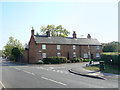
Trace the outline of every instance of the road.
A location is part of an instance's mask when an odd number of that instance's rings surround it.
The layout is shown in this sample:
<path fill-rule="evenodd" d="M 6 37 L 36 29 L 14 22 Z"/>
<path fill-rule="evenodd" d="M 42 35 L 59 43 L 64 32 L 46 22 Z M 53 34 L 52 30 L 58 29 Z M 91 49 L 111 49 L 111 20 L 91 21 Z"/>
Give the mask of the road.
<path fill-rule="evenodd" d="M 82 76 L 76 75 L 68 72 L 69 69 L 75 67 L 79 67 L 79 65 L 83 65 L 79 63 L 73 64 L 69 64 L 51 65 L 22 65 L 14 64 L 4 60 L 3 59 L 0 63 L 2 63 L 2 79 L 1 81 L 4 86 L 4 87 L 9 88 L 118 88 L 118 80 L 104 80 L 98 79 Z"/>

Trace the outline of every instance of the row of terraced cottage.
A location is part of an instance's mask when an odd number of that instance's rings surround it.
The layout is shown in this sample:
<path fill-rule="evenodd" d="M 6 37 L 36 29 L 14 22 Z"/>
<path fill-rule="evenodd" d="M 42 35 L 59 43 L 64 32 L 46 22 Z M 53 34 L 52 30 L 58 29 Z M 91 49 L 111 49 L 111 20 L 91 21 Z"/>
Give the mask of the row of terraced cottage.
<path fill-rule="evenodd" d="M 49 29 L 46 33 L 46 35 L 34 35 L 34 30 L 32 27 L 30 40 L 28 44 L 28 50 L 25 50 L 24 52 L 24 56 L 25 62 L 32 63 L 36 63 L 40 60 L 44 60 L 42 59 L 50 56 L 63 56 L 67 58 L 68 60 L 72 60 L 74 58 L 72 57 L 83 58 L 87 59 L 89 58 L 88 51 L 88 45 L 89 43 L 90 53 L 90 58 L 93 59 L 100 59 L 100 54 L 102 51 L 101 43 L 96 39 L 91 38 L 90 34 L 88 34 L 87 38 L 77 38 L 76 32 L 74 30 L 73 35 L 73 37 L 64 37 L 54 36 L 50 36 L 50 32 Z"/>

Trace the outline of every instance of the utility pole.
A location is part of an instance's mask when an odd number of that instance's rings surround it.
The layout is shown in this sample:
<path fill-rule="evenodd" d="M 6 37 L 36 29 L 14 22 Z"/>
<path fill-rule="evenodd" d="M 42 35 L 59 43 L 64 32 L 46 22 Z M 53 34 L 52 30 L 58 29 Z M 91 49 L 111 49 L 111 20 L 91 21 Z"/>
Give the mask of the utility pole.
<path fill-rule="evenodd" d="M 90 64 L 90 48 L 89 41 L 89 37 L 88 39 L 88 52 L 89 62 L 89 66 Z"/>

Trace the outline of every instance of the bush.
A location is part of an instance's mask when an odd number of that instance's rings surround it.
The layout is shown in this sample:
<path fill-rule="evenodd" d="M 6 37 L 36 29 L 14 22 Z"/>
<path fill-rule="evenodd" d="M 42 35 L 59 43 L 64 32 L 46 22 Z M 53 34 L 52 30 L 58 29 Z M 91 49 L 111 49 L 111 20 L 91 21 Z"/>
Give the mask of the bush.
<path fill-rule="evenodd" d="M 67 60 L 67 63 L 71 63 L 71 61 L 69 60 Z"/>
<path fill-rule="evenodd" d="M 80 62 L 81 59 L 79 58 L 73 58 L 71 61 L 72 63 L 76 62 L 74 63 L 79 62 Z"/>
<path fill-rule="evenodd" d="M 93 59 L 93 61 L 103 61 L 100 59 Z"/>
<path fill-rule="evenodd" d="M 120 63 L 120 59 L 118 59 L 120 56 L 117 55 L 119 54 L 112 54 L 102 53 L 101 56 L 102 61 L 103 60 L 105 64 L 110 65 L 119 65 Z M 112 62 L 110 61 L 112 58 Z"/>
<path fill-rule="evenodd" d="M 82 62 L 89 62 L 89 59 L 83 59 Z"/>
<path fill-rule="evenodd" d="M 65 57 L 60 57 L 54 56 L 52 57 L 48 57 L 43 59 L 43 62 L 46 64 L 53 64 L 66 63 L 67 62 L 67 58 Z"/>

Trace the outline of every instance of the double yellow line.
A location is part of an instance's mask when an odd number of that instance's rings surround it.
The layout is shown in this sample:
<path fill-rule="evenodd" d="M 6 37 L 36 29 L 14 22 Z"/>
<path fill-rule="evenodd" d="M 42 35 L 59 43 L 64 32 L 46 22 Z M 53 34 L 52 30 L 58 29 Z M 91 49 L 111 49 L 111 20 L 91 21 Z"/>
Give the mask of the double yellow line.
<path fill-rule="evenodd" d="M 1 86 L 6 90 L 7 90 L 4 84 L 0 81 Z"/>

